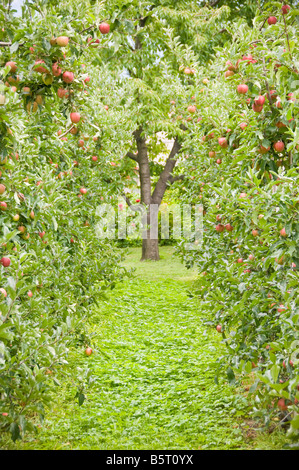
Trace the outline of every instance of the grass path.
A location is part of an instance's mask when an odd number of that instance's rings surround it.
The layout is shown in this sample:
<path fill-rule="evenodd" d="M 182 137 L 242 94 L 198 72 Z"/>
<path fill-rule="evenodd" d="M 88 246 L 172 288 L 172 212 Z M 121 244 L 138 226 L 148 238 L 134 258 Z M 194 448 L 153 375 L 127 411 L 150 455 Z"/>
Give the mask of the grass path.
<path fill-rule="evenodd" d="M 202 323 L 197 302 L 187 297 L 186 291 L 193 281 L 196 273 L 185 269 L 172 255 L 172 248 L 165 247 L 161 251 L 163 258 L 159 263 L 149 262 L 139 263 L 139 249 L 131 249 L 126 262 L 127 267 L 137 267 L 135 278 L 125 281 L 114 289 L 100 311 L 93 317 L 94 349 L 100 348 L 91 357 L 82 359 L 82 364 L 88 360 L 96 380 L 81 408 L 74 401 L 74 389 L 66 388 L 57 402 L 51 415 L 47 416 L 45 428 L 36 436 L 14 446 L 20 449 L 207 449 L 226 449 L 249 448 L 257 444 L 246 442 L 240 427 L 241 417 L 246 417 L 248 406 L 244 395 L 238 394 L 224 382 L 218 385 L 214 383 L 215 362 L 220 350 L 219 338 L 216 332 L 206 329 Z M 270 448 L 269 442 L 264 448 Z"/>

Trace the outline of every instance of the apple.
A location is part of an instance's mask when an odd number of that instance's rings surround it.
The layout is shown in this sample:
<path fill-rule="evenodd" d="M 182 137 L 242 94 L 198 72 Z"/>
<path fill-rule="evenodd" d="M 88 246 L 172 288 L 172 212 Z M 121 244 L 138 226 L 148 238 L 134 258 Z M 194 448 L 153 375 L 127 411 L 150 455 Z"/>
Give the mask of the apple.
<path fill-rule="evenodd" d="M 62 71 L 62 69 L 60 68 L 58 63 L 56 61 L 52 66 L 52 72 L 55 77 L 57 77 L 61 75 Z"/>
<path fill-rule="evenodd" d="M 287 410 L 288 406 L 286 404 L 284 399 L 282 398 L 278 400 L 277 405 L 280 410 L 283 411 Z"/>
<path fill-rule="evenodd" d="M 102 34 L 108 34 L 110 30 L 110 25 L 107 23 L 104 22 L 99 25 L 99 29 Z"/>
<path fill-rule="evenodd" d="M 253 112 L 254 111 L 260 113 L 258 112 L 262 112 L 263 108 L 263 106 L 261 105 L 257 105 L 255 101 L 252 105 Z"/>
<path fill-rule="evenodd" d="M 91 157 L 92 161 L 96 162 L 97 160 L 97 156 L 93 156 Z"/>
<path fill-rule="evenodd" d="M 244 192 L 240 193 L 239 198 L 246 198 L 247 197 L 247 193 L 242 193 Z"/>
<path fill-rule="evenodd" d="M 27 294 L 30 299 L 33 295 L 32 291 L 29 290 Z"/>
<path fill-rule="evenodd" d="M 0 194 L 2 195 L 6 190 L 6 189 L 5 185 L 1 184 L 0 185 Z"/>
<path fill-rule="evenodd" d="M 19 214 L 15 214 L 13 217 L 14 222 L 15 221 L 18 221 L 20 217 Z"/>
<path fill-rule="evenodd" d="M 81 117 L 79 113 L 75 112 L 71 113 L 70 114 L 70 119 L 72 123 L 77 123 L 79 122 Z"/>
<path fill-rule="evenodd" d="M 67 71 L 63 73 L 62 78 L 64 82 L 69 84 L 69 83 L 73 82 L 74 78 L 74 73 L 69 71 Z"/>
<path fill-rule="evenodd" d="M 4 297 L 7 297 L 7 293 L 5 289 L 4 288 L 0 288 L 0 291 Z"/>
<path fill-rule="evenodd" d="M 251 253 L 248 257 L 248 258 L 251 262 L 254 258 L 254 255 L 252 254 Z"/>
<path fill-rule="evenodd" d="M 252 231 L 252 235 L 255 237 L 259 235 L 259 234 L 258 230 L 254 229 Z"/>
<path fill-rule="evenodd" d="M 6 257 L 2 257 L 0 260 L 0 264 L 1 263 L 3 267 L 9 267 L 11 263 L 11 262 L 10 258 Z"/>
<path fill-rule="evenodd" d="M 216 329 L 220 334 L 222 331 L 222 326 L 221 325 L 217 325 L 216 328 Z"/>
<path fill-rule="evenodd" d="M 9 66 L 10 66 L 10 72 L 15 73 L 17 71 L 17 67 L 16 63 L 17 62 L 9 61 L 4 65 Z"/>
<path fill-rule="evenodd" d="M 216 155 L 215 151 L 210 151 L 209 153 L 209 157 L 212 158 L 214 158 Z"/>
<path fill-rule="evenodd" d="M 80 191 L 81 194 L 86 194 L 87 192 L 86 188 L 81 188 Z"/>
<path fill-rule="evenodd" d="M 188 105 L 187 111 L 190 113 L 195 113 L 196 111 L 196 106 L 194 105 L 190 105 L 189 107 Z"/>
<path fill-rule="evenodd" d="M 34 65 L 33 70 L 40 73 L 46 73 L 50 72 L 41 64 L 45 64 L 46 65 L 44 60 L 36 60 Z"/>
<path fill-rule="evenodd" d="M 218 140 L 219 145 L 223 148 L 227 148 L 228 147 L 228 143 L 226 138 L 222 137 L 221 136 Z"/>
<path fill-rule="evenodd" d="M 227 70 L 226 72 L 225 70 L 224 77 L 227 78 L 234 75 L 235 73 L 235 72 L 231 70 Z"/>
<path fill-rule="evenodd" d="M 246 94 L 248 91 L 248 86 L 245 84 L 239 84 L 237 87 L 237 92 L 240 94 Z"/>
<path fill-rule="evenodd" d="M 61 36 L 56 38 L 56 44 L 59 46 L 64 47 L 68 45 L 69 39 L 69 38 L 65 36 Z"/>
<path fill-rule="evenodd" d="M 281 303 L 277 309 L 278 312 L 280 313 L 284 312 L 287 308 L 282 304 Z"/>
<path fill-rule="evenodd" d="M 74 243 L 74 239 L 72 237 L 70 240 L 70 243 Z"/>
<path fill-rule="evenodd" d="M 219 233 L 223 232 L 225 227 L 224 226 L 223 224 L 218 224 L 217 226 L 216 224 L 215 230 Z"/>
<path fill-rule="evenodd" d="M 43 99 L 42 95 L 37 95 L 35 100 L 38 105 L 42 105 L 43 103 Z"/>
<path fill-rule="evenodd" d="M 232 231 L 233 229 L 233 228 L 230 223 L 229 223 L 225 225 L 225 229 L 228 231 Z"/>
<path fill-rule="evenodd" d="M 285 146 L 283 142 L 282 141 L 279 141 L 275 142 L 273 146 L 276 151 L 278 152 L 282 152 L 284 150 Z"/>
<path fill-rule="evenodd" d="M 59 98 L 62 98 L 66 95 L 67 91 L 68 90 L 60 88 L 57 90 L 57 94 Z"/>
<path fill-rule="evenodd" d="M 71 128 L 70 132 L 72 135 L 76 135 L 78 132 L 78 128 L 74 126 L 75 127 Z"/>
<path fill-rule="evenodd" d="M 259 106 L 263 106 L 265 102 L 265 96 L 261 95 L 260 95 L 254 99 L 254 102 Z"/>
<path fill-rule="evenodd" d="M 23 234 L 27 231 L 26 230 L 25 226 L 18 226 L 18 231 Z"/>
<path fill-rule="evenodd" d="M 90 356 L 92 353 L 93 352 L 91 348 L 89 347 L 88 346 L 85 350 L 85 354 L 88 356 Z"/>
<path fill-rule="evenodd" d="M 216 162 L 218 165 L 222 163 L 222 160 L 221 159 L 217 159 Z"/>
<path fill-rule="evenodd" d="M 1 201 L 0 204 L 0 208 L 3 212 L 4 211 L 7 209 L 7 204 L 3 201 Z"/>
<path fill-rule="evenodd" d="M 84 140 L 81 140 L 81 138 L 78 142 L 79 147 L 84 147 Z"/>
<path fill-rule="evenodd" d="M 240 258 L 236 261 L 239 263 L 243 263 L 243 258 Z"/>
<path fill-rule="evenodd" d="M 107 105 L 106 106 L 105 104 L 104 108 L 107 112 L 109 108 Z"/>
<path fill-rule="evenodd" d="M 286 232 L 285 228 L 282 228 L 280 232 L 280 235 L 283 237 L 287 237 L 288 236 Z"/>
<path fill-rule="evenodd" d="M 242 130 L 244 130 L 247 126 L 248 124 L 245 122 L 241 122 L 243 123 L 239 123 L 241 124 L 239 125 Z"/>
<path fill-rule="evenodd" d="M 283 5 L 281 9 L 283 15 L 289 14 L 288 13 L 291 8 L 289 5 Z"/>
<path fill-rule="evenodd" d="M 44 238 L 45 232 L 45 231 L 41 232 L 39 232 L 38 234 L 42 240 L 43 236 Z"/>
<path fill-rule="evenodd" d="M 273 25 L 277 23 L 277 18 L 274 16 L 270 16 L 267 21 L 269 25 Z"/>
<path fill-rule="evenodd" d="M 270 151 L 270 146 L 267 148 L 261 145 L 259 149 L 259 153 L 264 154 L 265 154 Z"/>

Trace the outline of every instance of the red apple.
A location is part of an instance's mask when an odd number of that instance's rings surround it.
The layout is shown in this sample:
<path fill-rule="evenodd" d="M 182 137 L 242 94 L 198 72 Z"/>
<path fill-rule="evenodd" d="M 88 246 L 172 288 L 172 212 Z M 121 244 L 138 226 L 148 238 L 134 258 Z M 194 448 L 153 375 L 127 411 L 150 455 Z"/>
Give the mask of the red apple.
<path fill-rule="evenodd" d="M 6 188 L 5 185 L 1 184 L 0 185 L 0 195 L 1 195 L 5 192 Z"/>
<path fill-rule="evenodd" d="M 67 90 L 65 89 L 60 88 L 57 90 L 57 94 L 59 98 L 63 98 L 67 93 Z"/>
<path fill-rule="evenodd" d="M 283 15 L 289 14 L 288 13 L 291 8 L 289 5 L 283 5 L 281 9 Z"/>
<path fill-rule="evenodd" d="M 11 263 L 11 262 L 10 258 L 6 257 L 2 257 L 0 260 L 0 264 L 1 263 L 3 267 L 9 267 Z"/>
<path fill-rule="evenodd" d="M 36 60 L 33 68 L 34 70 L 35 71 L 41 73 L 50 73 L 48 72 L 50 71 L 41 64 L 45 64 L 46 65 L 44 60 Z"/>
<path fill-rule="evenodd" d="M 259 106 L 260 106 L 264 105 L 265 101 L 265 97 L 266 96 L 260 95 L 254 99 L 254 102 Z"/>
<path fill-rule="evenodd" d="M 287 234 L 285 228 L 282 228 L 280 232 L 280 235 L 283 237 L 287 237 Z"/>
<path fill-rule="evenodd" d="M 0 204 L 0 208 L 3 212 L 4 211 L 7 209 L 7 204 L 3 201 L 1 201 Z"/>
<path fill-rule="evenodd" d="M 5 297 L 7 297 L 7 293 L 5 289 L 4 288 L 0 288 L 0 290 L 1 294 Z"/>
<path fill-rule="evenodd" d="M 241 84 L 237 86 L 237 92 L 240 94 L 246 94 L 248 91 L 248 86 L 245 84 Z"/>
<path fill-rule="evenodd" d="M 69 71 L 67 71 L 63 73 L 62 78 L 64 82 L 69 84 L 70 83 L 74 80 L 74 73 Z"/>
<path fill-rule="evenodd" d="M 224 226 L 223 224 L 218 224 L 217 226 L 216 224 L 215 230 L 219 233 L 223 232 L 225 227 Z"/>
<path fill-rule="evenodd" d="M 87 192 L 86 188 L 81 188 L 80 191 L 81 194 L 86 194 Z"/>
<path fill-rule="evenodd" d="M 218 141 L 219 145 L 223 148 L 227 148 L 228 147 L 228 143 L 226 138 L 222 137 L 218 139 Z"/>
<path fill-rule="evenodd" d="M 283 411 L 287 410 L 288 407 L 287 406 L 284 399 L 282 398 L 278 400 L 277 405 L 280 410 Z"/>
<path fill-rule="evenodd" d="M 110 30 L 110 25 L 107 23 L 104 22 L 100 24 L 99 29 L 102 34 L 108 34 Z"/>
<path fill-rule="evenodd" d="M 62 71 L 62 69 L 60 68 L 58 63 L 57 62 L 52 65 L 52 72 L 55 77 L 57 77 L 61 75 Z"/>
<path fill-rule="evenodd" d="M 220 334 L 222 331 L 222 326 L 221 325 L 217 325 L 216 328 L 216 329 Z"/>
<path fill-rule="evenodd" d="M 10 71 L 11 73 L 15 73 L 17 71 L 17 67 L 16 62 L 10 61 L 9 61 L 4 65 L 9 66 L 10 66 Z"/>
<path fill-rule="evenodd" d="M 274 146 L 274 149 L 278 152 L 283 152 L 283 151 L 285 147 L 284 143 L 281 141 L 277 141 L 276 143 L 275 141 L 273 148 Z"/>
<path fill-rule="evenodd" d="M 233 228 L 230 223 L 229 223 L 225 225 L 225 229 L 228 231 L 232 231 L 233 229 Z"/>
<path fill-rule="evenodd" d="M 195 113 L 196 111 L 196 106 L 194 105 L 189 105 L 187 109 L 189 113 Z"/>
<path fill-rule="evenodd" d="M 33 295 L 32 291 L 29 290 L 27 294 L 30 299 Z"/>
<path fill-rule="evenodd" d="M 274 16 L 270 16 L 267 21 L 268 21 L 269 26 L 270 25 L 273 25 L 277 23 L 277 18 Z"/>
<path fill-rule="evenodd" d="M 70 119 L 72 123 L 77 123 L 79 122 L 81 117 L 79 113 L 75 112 L 71 113 L 70 114 Z"/>
<path fill-rule="evenodd" d="M 245 122 L 241 122 L 243 123 L 239 123 L 241 124 L 239 125 L 242 130 L 244 130 L 247 126 L 248 124 Z"/>

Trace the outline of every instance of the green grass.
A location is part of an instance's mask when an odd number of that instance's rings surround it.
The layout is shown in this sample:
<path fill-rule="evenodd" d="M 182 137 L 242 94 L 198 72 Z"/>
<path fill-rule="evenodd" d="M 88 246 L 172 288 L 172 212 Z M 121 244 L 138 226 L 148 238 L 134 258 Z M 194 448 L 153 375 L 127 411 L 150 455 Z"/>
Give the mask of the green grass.
<path fill-rule="evenodd" d="M 80 408 L 74 400 L 75 389 L 66 385 L 56 398 L 53 411 L 47 415 L 44 426 L 37 436 L 26 436 L 25 441 L 12 444 L 5 440 L 3 448 L 32 449 L 135 449 L 246 449 L 250 448 L 277 449 L 282 447 L 284 436 L 278 433 L 274 435 L 262 434 L 248 440 L 242 427 L 248 417 L 249 407 L 246 397 L 223 381 L 217 386 L 214 381 L 216 361 L 222 350 L 218 334 L 203 325 L 197 300 L 188 298 L 186 292 L 196 277 L 196 270 L 188 271 L 173 255 L 173 248 L 164 246 L 161 250 L 162 259 L 158 262 L 139 262 L 140 248 L 129 249 L 129 254 L 125 263 L 127 267 L 136 267 L 135 277 L 121 283 L 113 290 L 101 309 L 94 314 L 90 328 L 94 335 L 94 354 L 87 359 L 81 352 L 73 366 L 88 362 L 95 377 L 95 383 L 87 393 L 87 399 Z"/>

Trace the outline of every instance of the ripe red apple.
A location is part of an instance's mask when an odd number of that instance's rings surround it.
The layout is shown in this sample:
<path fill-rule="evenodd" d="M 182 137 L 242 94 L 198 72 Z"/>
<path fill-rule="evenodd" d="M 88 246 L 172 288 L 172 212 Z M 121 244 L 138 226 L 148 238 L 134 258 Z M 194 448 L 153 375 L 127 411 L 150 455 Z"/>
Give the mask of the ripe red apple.
<path fill-rule="evenodd" d="M 240 258 L 236 261 L 239 263 L 243 263 L 243 258 Z"/>
<path fill-rule="evenodd" d="M 2 195 L 6 190 L 6 189 L 5 185 L 1 184 L 0 185 L 0 194 Z"/>
<path fill-rule="evenodd" d="M 280 232 L 280 235 L 283 237 L 287 237 L 288 236 L 286 232 L 285 228 L 282 228 Z"/>
<path fill-rule="evenodd" d="M 3 201 L 1 201 L 0 204 L 0 208 L 3 212 L 4 211 L 7 209 L 7 204 Z"/>
<path fill-rule="evenodd" d="M 287 308 L 282 304 L 281 303 L 277 309 L 278 312 L 280 313 L 284 312 Z"/>
<path fill-rule="evenodd" d="M 80 191 L 81 194 L 86 194 L 87 192 L 86 188 L 81 188 Z"/>
<path fill-rule="evenodd" d="M 88 75 L 84 80 L 85 84 L 86 83 L 90 82 L 90 78 Z"/>
<path fill-rule="evenodd" d="M 48 69 L 43 66 L 42 64 L 44 64 L 46 65 L 44 60 L 36 60 L 33 68 L 34 70 L 35 71 L 41 73 L 49 73 Z"/>
<path fill-rule="evenodd" d="M 74 126 L 75 127 L 71 128 L 70 132 L 72 135 L 76 135 L 78 132 L 78 128 Z"/>
<path fill-rule="evenodd" d="M 222 160 L 221 159 L 217 159 L 216 162 L 217 164 L 221 164 L 222 162 Z"/>
<path fill-rule="evenodd" d="M 232 231 L 233 229 L 233 228 L 230 223 L 229 223 L 225 225 L 225 229 L 228 231 Z"/>
<path fill-rule="evenodd" d="M 241 124 L 239 125 L 242 130 L 244 130 L 247 126 L 248 124 L 245 122 L 241 122 L 243 123 L 239 123 Z"/>
<path fill-rule="evenodd" d="M 223 232 L 225 227 L 224 226 L 223 224 L 218 224 L 217 226 L 216 224 L 215 230 L 219 233 Z"/>
<path fill-rule="evenodd" d="M 59 98 L 63 98 L 67 93 L 67 90 L 65 89 L 60 88 L 57 90 L 57 94 Z"/>
<path fill-rule="evenodd" d="M 17 71 L 17 67 L 16 63 L 17 62 L 9 61 L 4 65 L 9 66 L 10 66 L 11 69 L 10 70 L 11 73 L 15 73 Z"/>
<path fill-rule="evenodd" d="M 220 334 L 222 331 L 222 326 L 221 325 L 217 325 L 216 328 L 216 329 Z"/>
<path fill-rule="evenodd" d="M 97 160 L 97 156 L 93 156 L 91 157 L 92 161 L 96 162 Z"/>
<path fill-rule="evenodd" d="M 85 354 L 88 356 L 90 356 L 92 353 L 93 352 L 91 348 L 89 347 L 88 346 L 85 350 Z"/>
<path fill-rule="evenodd" d="M 71 243 L 74 243 L 74 239 L 72 237 L 70 240 Z"/>
<path fill-rule="evenodd" d="M 70 119 L 72 123 L 77 123 L 79 122 L 81 117 L 80 114 L 81 113 L 74 112 L 72 113 L 70 113 Z"/>
<path fill-rule="evenodd" d="M 10 258 L 6 257 L 2 257 L 0 260 L 0 264 L 1 263 L 3 267 L 9 267 L 11 263 L 11 262 Z"/>
<path fill-rule="evenodd" d="M 58 63 L 57 62 L 52 65 L 52 72 L 55 77 L 57 77 L 61 75 L 62 71 L 62 69 L 60 68 Z"/>
<path fill-rule="evenodd" d="M 41 232 L 39 232 L 39 235 L 41 239 L 44 237 L 45 233 L 45 231 Z"/>
<path fill-rule="evenodd" d="M 33 295 L 32 291 L 29 290 L 27 294 L 30 299 Z"/>
<path fill-rule="evenodd" d="M 254 99 L 254 102 L 259 106 L 263 106 L 265 102 L 265 96 L 261 95 L 260 95 Z"/>
<path fill-rule="evenodd" d="M 254 229 L 252 231 L 252 235 L 255 237 L 259 235 L 259 234 L 258 230 Z"/>
<path fill-rule="evenodd" d="M 217 214 L 216 216 L 216 220 L 219 221 L 221 221 L 222 217 L 220 214 Z"/>
<path fill-rule="evenodd" d="M 259 113 L 262 112 L 263 108 L 263 106 L 261 105 L 257 105 L 255 101 L 252 105 L 253 112 L 254 111 Z"/>
<path fill-rule="evenodd" d="M 218 140 L 219 145 L 223 148 L 227 148 L 228 147 L 228 143 L 226 138 L 222 137 L 221 136 Z"/>
<path fill-rule="evenodd" d="M 236 73 L 235 72 L 231 70 L 228 70 L 224 72 L 224 77 L 227 78 L 232 76 Z"/>
<path fill-rule="evenodd" d="M 69 38 L 65 36 L 61 36 L 56 38 L 56 44 L 61 47 L 64 47 L 68 45 L 69 39 Z"/>
<path fill-rule="evenodd" d="M 282 398 L 278 400 L 277 405 L 280 410 L 283 411 L 287 410 L 288 406 L 286 404 L 284 399 Z"/>
<path fill-rule="evenodd" d="M 245 84 L 239 84 L 237 87 L 237 92 L 240 94 L 246 94 L 248 91 L 248 86 Z"/>
<path fill-rule="evenodd" d="M 268 21 L 268 24 L 271 25 L 276 24 L 277 22 L 277 18 L 274 16 L 270 16 L 267 21 Z"/>
<path fill-rule="evenodd" d="M 215 151 L 210 151 L 209 153 L 209 157 L 212 158 L 214 158 L 216 155 Z"/>
<path fill-rule="evenodd" d="M 273 148 L 274 146 L 274 149 L 278 152 L 283 152 L 283 151 L 285 147 L 284 143 L 281 141 L 277 141 L 276 143 L 275 141 Z"/>
<path fill-rule="evenodd" d="M 281 9 L 283 15 L 289 14 L 288 13 L 291 8 L 289 5 L 283 5 Z"/>
<path fill-rule="evenodd" d="M 100 24 L 99 29 L 102 34 L 108 34 L 110 30 L 110 25 L 107 23 L 104 22 Z"/>
<path fill-rule="evenodd" d="M 69 71 L 67 71 L 63 73 L 62 78 L 64 82 L 69 84 L 69 83 L 73 82 L 74 78 L 74 73 Z"/>
<path fill-rule="evenodd" d="M 254 255 L 252 254 L 251 253 L 248 257 L 248 258 L 251 262 L 254 258 Z"/>

